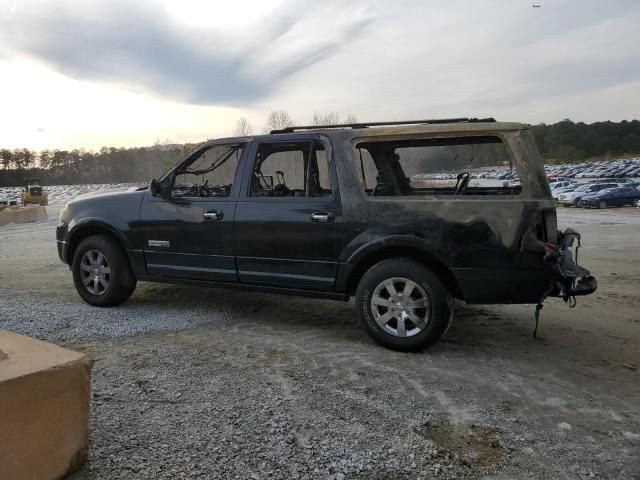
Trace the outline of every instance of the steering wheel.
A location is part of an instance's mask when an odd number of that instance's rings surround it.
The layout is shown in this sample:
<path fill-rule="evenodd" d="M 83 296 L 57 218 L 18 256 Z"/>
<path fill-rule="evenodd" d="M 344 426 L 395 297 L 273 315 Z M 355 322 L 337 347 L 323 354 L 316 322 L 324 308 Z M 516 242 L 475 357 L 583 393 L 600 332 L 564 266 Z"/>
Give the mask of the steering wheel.
<path fill-rule="evenodd" d="M 198 192 L 200 197 L 210 197 L 211 195 L 211 189 L 208 185 L 209 180 L 206 180 L 204 184 L 200 186 Z"/>
<path fill-rule="evenodd" d="M 272 195 L 275 196 L 285 196 L 289 195 L 290 191 L 289 187 L 282 183 L 278 183 L 280 184 L 275 185 L 272 190 Z"/>
<path fill-rule="evenodd" d="M 460 195 L 464 193 L 464 191 L 467 187 L 471 179 L 470 173 L 466 172 L 462 172 L 457 175 L 457 181 L 456 186 L 455 195 Z"/>

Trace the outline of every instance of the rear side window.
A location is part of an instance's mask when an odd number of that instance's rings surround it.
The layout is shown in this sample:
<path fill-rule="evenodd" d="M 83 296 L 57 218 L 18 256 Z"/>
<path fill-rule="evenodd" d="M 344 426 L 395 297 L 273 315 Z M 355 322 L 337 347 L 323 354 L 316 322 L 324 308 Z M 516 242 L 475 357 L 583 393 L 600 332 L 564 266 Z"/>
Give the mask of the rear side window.
<path fill-rule="evenodd" d="M 254 161 L 252 174 L 250 195 L 256 197 L 289 197 L 296 198 L 319 197 L 328 197 L 332 194 L 329 176 L 329 166 L 327 156 L 322 143 L 310 141 L 287 143 L 263 143 L 259 145 Z"/>
<path fill-rule="evenodd" d="M 471 195 L 511 196 L 520 194 L 521 188 L 508 151 L 500 138 L 491 136 L 436 138 L 429 139 L 362 142 L 356 145 L 354 158 L 357 175 L 366 194 L 370 196 L 392 196 Z"/>

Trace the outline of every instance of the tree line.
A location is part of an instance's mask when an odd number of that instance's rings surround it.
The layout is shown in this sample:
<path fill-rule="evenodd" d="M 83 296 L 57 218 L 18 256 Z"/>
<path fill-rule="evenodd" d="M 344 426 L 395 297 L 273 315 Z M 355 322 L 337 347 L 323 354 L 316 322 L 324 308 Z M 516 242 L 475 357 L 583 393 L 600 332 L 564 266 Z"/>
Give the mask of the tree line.
<path fill-rule="evenodd" d="M 46 184 L 112 183 L 143 182 L 158 176 L 194 148 L 194 144 L 157 144 L 149 147 L 123 148 L 105 147 L 96 152 L 81 150 L 44 150 L 37 152 L 27 149 L 0 149 L 0 186 L 19 186 L 26 177 L 38 177 Z M 569 119 L 553 124 L 539 124 L 531 127 L 541 155 L 550 163 L 570 163 L 590 159 L 595 160 L 640 154 L 640 120 L 615 122 L 575 123 Z M 292 126 L 298 124 L 285 110 L 270 112 L 262 129 L 263 133 Z M 345 123 L 356 123 L 357 119 L 351 114 L 343 119 L 335 111 L 324 114 L 315 112 L 310 123 L 317 126 Z M 252 124 L 245 117 L 238 119 L 233 136 L 246 136 L 256 133 Z"/>
<path fill-rule="evenodd" d="M 616 122 L 606 121 L 588 124 L 581 122 L 575 123 L 568 119 L 549 125 L 542 123 L 531 127 L 538 147 L 544 159 L 550 163 L 573 163 L 586 160 L 601 160 L 617 158 L 624 156 L 640 154 L 640 121 L 638 120 Z"/>

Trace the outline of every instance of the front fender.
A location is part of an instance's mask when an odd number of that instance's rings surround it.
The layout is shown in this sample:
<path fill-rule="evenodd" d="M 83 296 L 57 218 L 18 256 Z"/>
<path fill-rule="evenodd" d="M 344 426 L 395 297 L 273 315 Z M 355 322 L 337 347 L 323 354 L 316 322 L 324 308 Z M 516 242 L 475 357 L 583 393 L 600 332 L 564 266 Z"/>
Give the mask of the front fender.
<path fill-rule="evenodd" d="M 82 237 L 82 232 L 86 231 L 87 229 L 93 231 L 105 231 L 113 235 L 121 244 L 126 251 L 134 249 L 133 248 L 129 240 L 123 233 L 122 226 L 115 226 L 99 218 L 95 218 L 89 217 L 70 223 L 68 227 L 65 241 L 70 245 L 72 245 L 76 239 Z M 125 229 L 129 227 L 126 224 Z"/>

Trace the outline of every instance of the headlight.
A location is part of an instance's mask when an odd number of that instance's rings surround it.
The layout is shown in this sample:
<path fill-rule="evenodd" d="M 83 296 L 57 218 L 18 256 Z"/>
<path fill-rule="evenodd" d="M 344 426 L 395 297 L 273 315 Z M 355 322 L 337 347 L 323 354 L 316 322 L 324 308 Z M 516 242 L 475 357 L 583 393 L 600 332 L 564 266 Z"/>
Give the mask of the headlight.
<path fill-rule="evenodd" d="M 69 211 L 68 204 L 68 202 L 63 209 L 61 211 L 59 217 L 59 225 L 63 225 L 68 224 L 69 221 L 71 216 Z"/>

